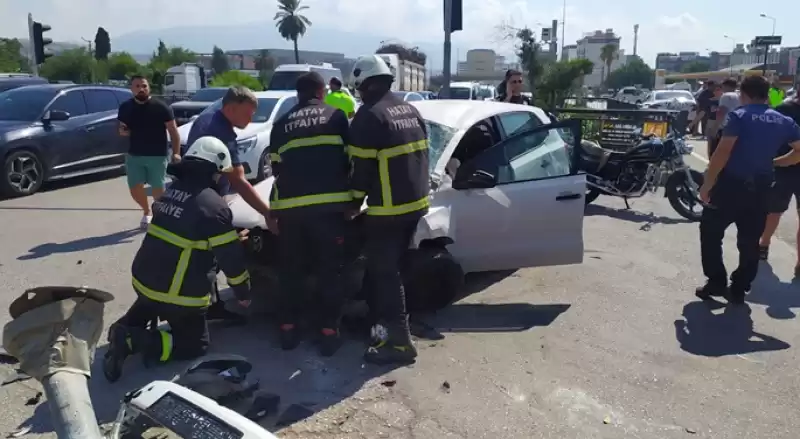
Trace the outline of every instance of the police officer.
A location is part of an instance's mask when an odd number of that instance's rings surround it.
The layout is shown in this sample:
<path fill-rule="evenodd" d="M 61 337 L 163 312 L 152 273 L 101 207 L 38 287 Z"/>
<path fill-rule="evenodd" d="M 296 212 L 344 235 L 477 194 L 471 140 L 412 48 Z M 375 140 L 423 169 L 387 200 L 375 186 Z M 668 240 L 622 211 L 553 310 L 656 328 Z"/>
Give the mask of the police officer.
<path fill-rule="evenodd" d="M 722 129 L 722 136 L 710 161 L 700 193 L 702 201 L 707 204 L 703 212 L 700 227 L 701 255 L 704 274 L 707 278 L 706 284 L 696 290 L 696 295 L 705 300 L 713 296 L 726 296 L 730 303 L 742 303 L 757 273 L 759 258 L 759 239 L 764 228 L 768 210 L 768 194 L 773 181 L 773 166 L 787 166 L 800 162 L 800 129 L 792 119 L 770 108 L 768 102 L 770 84 L 761 76 L 745 78 L 741 84 L 740 97 L 742 106 L 728 113 Z M 722 257 L 722 241 L 726 230 L 732 223 L 737 225 L 737 245 L 739 252 L 739 267 L 731 274 L 729 287 Z M 788 143 L 793 150 L 786 155 L 773 160 L 780 148 Z"/>
<path fill-rule="evenodd" d="M 332 356 L 339 347 L 339 327 L 340 311 L 343 305 L 343 293 L 340 276 L 344 258 L 344 235 L 348 220 L 345 216 L 353 199 L 349 189 L 349 162 L 346 151 L 349 125 L 348 117 L 343 111 L 323 103 L 325 92 L 324 78 L 314 71 L 299 77 L 296 84 L 298 104 L 275 122 L 271 134 L 269 151 L 275 180 L 270 197 L 270 207 L 278 222 L 282 271 L 280 275 L 281 288 L 279 306 L 280 340 L 283 349 L 294 349 L 300 342 L 298 325 L 302 309 L 309 302 L 304 299 L 306 273 L 311 269 L 315 276 L 315 288 L 319 293 L 311 302 L 317 307 L 321 355 Z"/>
<path fill-rule="evenodd" d="M 416 109 L 391 93 L 391 85 L 394 79 L 392 71 L 378 55 L 360 57 L 355 64 L 352 75 L 363 102 L 351 124 L 351 138 L 349 151 L 353 165 L 351 183 L 356 206 L 360 206 L 365 196 L 368 206 L 365 227 L 366 242 L 365 249 L 368 277 L 373 283 L 370 287 L 375 300 L 378 323 L 372 330 L 376 343 L 366 351 L 365 360 L 372 363 L 409 363 L 415 361 L 417 353 L 410 338 L 402 281 L 399 272 L 400 260 L 409 247 L 419 219 L 426 213 L 429 206 L 429 174 L 428 141 L 424 121 Z"/>
<path fill-rule="evenodd" d="M 325 97 L 324 102 L 329 105 L 341 110 L 346 114 L 348 118 L 352 118 L 355 114 L 355 101 L 353 97 L 342 89 L 342 83 L 340 79 L 336 77 L 332 77 L 329 82 L 330 92 Z"/>
<path fill-rule="evenodd" d="M 108 338 L 110 346 L 103 363 L 105 377 L 112 382 L 120 379 L 125 359 L 132 354 L 140 352 L 146 365 L 177 359 L 190 359 L 205 354 L 209 343 L 206 313 L 211 301 L 211 284 L 208 275 L 214 264 L 215 257 L 242 306 L 249 306 L 249 275 L 245 263 L 245 255 L 236 231 L 231 224 L 232 213 L 214 187 L 221 174 L 229 171 L 232 165 L 227 147 L 215 137 L 203 137 L 192 144 L 180 163 L 170 165 L 168 172 L 176 178 L 165 194 L 153 206 L 154 217 L 132 265 L 132 285 L 137 294 L 137 299 L 127 313 L 110 328 Z M 171 329 L 167 332 L 147 325 L 159 319 L 167 321 Z"/>

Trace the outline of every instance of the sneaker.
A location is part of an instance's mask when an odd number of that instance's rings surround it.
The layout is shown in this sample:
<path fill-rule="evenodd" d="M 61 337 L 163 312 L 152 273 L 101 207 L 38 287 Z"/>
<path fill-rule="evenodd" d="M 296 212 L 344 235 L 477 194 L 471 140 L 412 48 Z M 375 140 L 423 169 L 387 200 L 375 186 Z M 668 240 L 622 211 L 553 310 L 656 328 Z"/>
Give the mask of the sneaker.
<path fill-rule="evenodd" d="M 410 343 L 406 345 L 400 345 L 387 343 L 382 341 L 368 348 L 364 355 L 365 362 L 378 365 L 387 365 L 391 364 L 400 365 L 407 365 L 415 363 L 418 354 L 416 348 Z"/>
<path fill-rule="evenodd" d="M 285 323 L 287 324 L 281 324 L 279 328 L 279 335 L 280 345 L 283 350 L 292 350 L 298 347 L 301 340 L 300 336 L 299 331 L 295 324 Z"/>
<path fill-rule="evenodd" d="M 718 285 L 707 282 L 702 286 L 697 288 L 695 294 L 699 298 L 704 301 L 708 300 L 712 300 L 713 297 L 724 297 L 726 294 L 726 288 Z"/>
<path fill-rule="evenodd" d="M 143 215 L 143 216 L 140 222 L 140 226 L 141 228 L 146 230 L 152 221 L 152 215 Z"/>
<path fill-rule="evenodd" d="M 767 246 L 760 246 L 759 249 L 759 256 L 760 260 L 765 261 L 769 260 L 768 259 L 769 251 L 769 247 Z"/>
<path fill-rule="evenodd" d="M 340 334 L 338 329 L 328 328 L 322 328 L 319 342 L 320 344 L 320 354 L 325 357 L 329 357 L 334 355 L 342 345 Z"/>

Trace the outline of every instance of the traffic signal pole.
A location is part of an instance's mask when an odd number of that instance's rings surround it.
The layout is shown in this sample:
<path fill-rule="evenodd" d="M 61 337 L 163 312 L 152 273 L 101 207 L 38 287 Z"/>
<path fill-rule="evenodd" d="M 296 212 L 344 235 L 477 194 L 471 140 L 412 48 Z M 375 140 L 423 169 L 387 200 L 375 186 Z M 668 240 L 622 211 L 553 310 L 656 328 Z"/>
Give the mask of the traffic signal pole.
<path fill-rule="evenodd" d="M 33 19 L 32 14 L 28 13 L 28 29 L 29 33 L 28 46 L 28 58 L 29 64 L 31 71 L 34 76 L 39 76 L 38 65 L 36 59 L 34 45 L 34 23 Z"/>
<path fill-rule="evenodd" d="M 450 99 L 451 66 L 452 48 L 451 46 L 452 10 L 453 5 L 452 0 L 444 0 L 444 38 L 443 59 L 444 63 L 443 68 L 443 77 L 444 83 L 440 91 L 440 98 Z"/>

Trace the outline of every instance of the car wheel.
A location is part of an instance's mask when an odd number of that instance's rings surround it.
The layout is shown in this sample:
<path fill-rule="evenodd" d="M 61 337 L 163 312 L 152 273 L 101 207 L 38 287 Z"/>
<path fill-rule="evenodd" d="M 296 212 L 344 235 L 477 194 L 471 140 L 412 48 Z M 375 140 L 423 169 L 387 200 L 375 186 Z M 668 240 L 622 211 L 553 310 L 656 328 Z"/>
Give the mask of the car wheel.
<path fill-rule="evenodd" d="M 437 311 L 449 305 L 457 299 L 462 290 L 464 283 L 464 272 L 460 265 L 446 249 L 439 247 L 424 247 L 410 251 L 405 261 L 403 273 L 407 311 L 411 313 L 421 313 Z"/>
<path fill-rule="evenodd" d="M 19 150 L 9 154 L 4 161 L 4 172 L 2 180 L 0 183 L 0 193 L 7 197 L 18 197 L 30 195 L 36 193 L 41 187 L 44 181 L 44 169 L 41 161 L 34 152 L 26 150 Z"/>
<path fill-rule="evenodd" d="M 268 154 L 269 156 L 269 148 L 265 148 L 260 157 L 258 164 L 258 170 L 256 180 L 258 182 L 262 181 L 271 175 L 271 168 L 269 165 Z"/>

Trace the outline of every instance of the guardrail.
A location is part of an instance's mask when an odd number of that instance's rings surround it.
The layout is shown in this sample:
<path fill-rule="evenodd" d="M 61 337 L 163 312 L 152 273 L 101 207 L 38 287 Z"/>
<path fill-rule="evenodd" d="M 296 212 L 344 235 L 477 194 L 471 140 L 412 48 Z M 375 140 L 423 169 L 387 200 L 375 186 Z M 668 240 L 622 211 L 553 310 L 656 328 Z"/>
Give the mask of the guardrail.
<path fill-rule="evenodd" d="M 688 122 L 688 111 L 626 109 L 568 108 L 557 108 L 552 112 L 560 119 L 578 119 L 582 120 L 583 138 L 597 142 L 602 147 L 614 150 L 625 150 L 635 145 L 639 139 L 638 131 L 644 134 L 653 134 L 660 137 L 665 137 L 673 128 L 679 132 L 685 132 Z"/>

